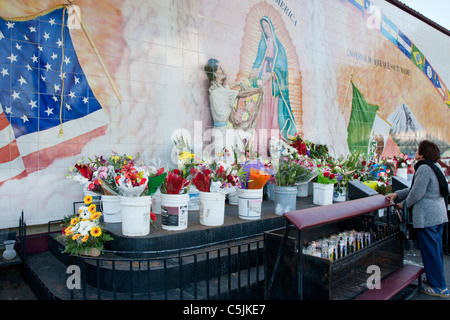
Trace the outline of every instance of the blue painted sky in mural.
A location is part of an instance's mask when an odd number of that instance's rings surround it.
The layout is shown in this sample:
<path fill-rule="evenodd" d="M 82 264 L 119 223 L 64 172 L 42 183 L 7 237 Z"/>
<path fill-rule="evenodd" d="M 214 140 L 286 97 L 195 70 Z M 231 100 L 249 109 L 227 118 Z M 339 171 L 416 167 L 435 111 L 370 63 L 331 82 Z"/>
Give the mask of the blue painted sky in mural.
<path fill-rule="evenodd" d="M 448 14 L 450 11 L 450 1 L 446 0 L 398 0 L 405 4 L 409 7 L 420 13 L 424 16 L 432 20 L 446 29 L 450 30 L 450 20 Z"/>

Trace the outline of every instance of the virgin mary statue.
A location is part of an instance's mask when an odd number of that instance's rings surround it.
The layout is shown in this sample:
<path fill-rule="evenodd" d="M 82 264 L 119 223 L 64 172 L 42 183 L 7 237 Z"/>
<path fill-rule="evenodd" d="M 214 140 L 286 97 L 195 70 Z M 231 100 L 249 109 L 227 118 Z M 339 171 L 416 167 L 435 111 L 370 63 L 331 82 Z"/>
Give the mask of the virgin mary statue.
<path fill-rule="evenodd" d="M 261 114 L 257 129 L 279 129 L 281 137 L 285 139 L 292 138 L 297 131 L 294 118 L 292 113 L 289 96 L 288 73 L 288 66 L 286 53 L 283 46 L 276 36 L 274 27 L 269 17 L 263 16 L 260 20 L 260 24 L 262 31 L 261 39 L 258 46 L 257 55 L 252 68 L 252 75 L 263 79 L 269 76 L 271 79 L 265 82 L 265 102 L 262 107 Z"/>

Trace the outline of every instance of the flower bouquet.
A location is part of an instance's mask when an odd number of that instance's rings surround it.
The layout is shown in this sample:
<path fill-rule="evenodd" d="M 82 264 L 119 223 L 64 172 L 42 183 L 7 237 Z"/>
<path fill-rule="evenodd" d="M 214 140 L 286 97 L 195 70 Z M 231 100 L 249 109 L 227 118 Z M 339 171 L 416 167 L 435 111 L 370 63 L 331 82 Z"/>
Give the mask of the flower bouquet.
<path fill-rule="evenodd" d="M 64 252 L 76 255 L 91 255 L 96 256 L 100 255 L 102 249 L 105 242 L 113 240 L 113 238 L 103 230 L 104 227 L 100 224 L 99 219 L 101 213 L 96 211 L 96 205 L 92 203 L 92 196 L 85 196 L 84 201 L 84 205 L 79 208 L 79 213 L 65 218 L 63 226 L 62 234 L 60 238 L 63 242 L 65 246 Z"/>
<path fill-rule="evenodd" d="M 174 169 L 169 171 L 165 177 L 161 185 L 161 193 L 166 194 L 186 194 L 189 190 L 190 181 L 183 176 L 183 172 L 178 169 Z"/>
<path fill-rule="evenodd" d="M 69 174 L 66 174 L 66 177 L 75 181 L 81 184 L 85 190 L 88 190 L 100 194 L 102 191 L 100 185 L 93 180 L 94 174 L 94 170 L 95 170 L 92 166 L 91 162 L 85 162 L 83 158 L 79 160 L 78 159 L 77 163 L 69 168 Z"/>
<path fill-rule="evenodd" d="M 193 171 L 193 175 L 192 182 L 199 191 L 204 192 L 215 192 L 223 194 L 228 194 L 235 191 L 239 182 L 239 177 L 242 176 L 242 171 L 236 164 L 232 164 L 219 160 L 220 161 L 214 160 L 207 164 L 198 165 Z"/>
<path fill-rule="evenodd" d="M 315 176 L 314 170 L 313 172 L 314 167 L 311 162 L 305 159 L 298 160 L 286 157 L 279 158 L 279 167 L 273 178 L 270 180 L 278 186 L 294 186 L 299 183 L 306 182 L 310 180 Z"/>

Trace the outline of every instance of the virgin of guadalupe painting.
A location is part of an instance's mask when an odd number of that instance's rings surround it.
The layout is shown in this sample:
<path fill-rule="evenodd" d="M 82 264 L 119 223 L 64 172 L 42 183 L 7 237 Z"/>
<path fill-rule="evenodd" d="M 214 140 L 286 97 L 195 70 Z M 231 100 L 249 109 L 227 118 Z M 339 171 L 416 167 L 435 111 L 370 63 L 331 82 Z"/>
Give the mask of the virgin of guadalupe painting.
<path fill-rule="evenodd" d="M 255 130 L 260 139 L 269 138 L 265 136 L 264 132 L 273 132 L 274 129 L 279 131 L 279 136 L 287 141 L 297 134 L 301 134 L 302 121 L 301 76 L 300 72 L 299 59 L 288 29 L 280 13 L 272 6 L 266 3 L 258 3 L 249 10 L 241 48 L 239 73 L 237 81 L 256 83 L 264 88 L 263 100 Z"/>
<path fill-rule="evenodd" d="M 265 91 L 265 102 L 264 107 L 266 112 L 261 115 L 257 128 L 265 128 L 280 129 L 280 134 L 283 138 L 288 139 L 293 137 L 297 131 L 289 100 L 288 69 L 287 58 L 285 50 L 283 46 L 276 36 L 274 27 L 269 17 L 265 16 L 260 19 L 261 31 L 261 39 L 259 43 L 257 55 L 253 65 L 252 77 L 257 77 L 266 80 L 269 74 L 271 80 L 264 83 Z M 277 117 L 271 117 L 273 111 L 277 111 Z M 278 119 L 278 124 L 272 119 Z"/>

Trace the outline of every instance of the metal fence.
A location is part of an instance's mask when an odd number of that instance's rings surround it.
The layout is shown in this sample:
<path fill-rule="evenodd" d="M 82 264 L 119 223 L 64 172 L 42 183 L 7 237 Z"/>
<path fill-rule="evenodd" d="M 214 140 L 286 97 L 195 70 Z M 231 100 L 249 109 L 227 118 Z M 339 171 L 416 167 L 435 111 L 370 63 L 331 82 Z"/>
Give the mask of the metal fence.
<path fill-rule="evenodd" d="M 56 239 L 56 232 L 50 232 L 50 221 L 47 234 L 38 235 L 48 237 L 49 249 L 66 267 L 75 265 L 80 274 L 70 290 L 66 282 L 72 274 L 55 274 L 55 277 L 61 277 L 60 284 L 67 287 L 59 297 L 46 286 L 26 264 L 26 240 L 34 236 L 26 236 L 26 225 L 22 217 L 20 224 L 19 238 L 22 239 L 20 252 L 25 268 L 29 273 L 27 281 L 32 283 L 48 299 L 95 300 L 190 300 L 255 299 L 263 298 L 264 272 L 263 237 L 260 235 L 206 244 L 194 247 L 160 251 L 118 251 L 104 250 L 100 257 L 77 256 L 61 253 L 63 246 Z"/>

